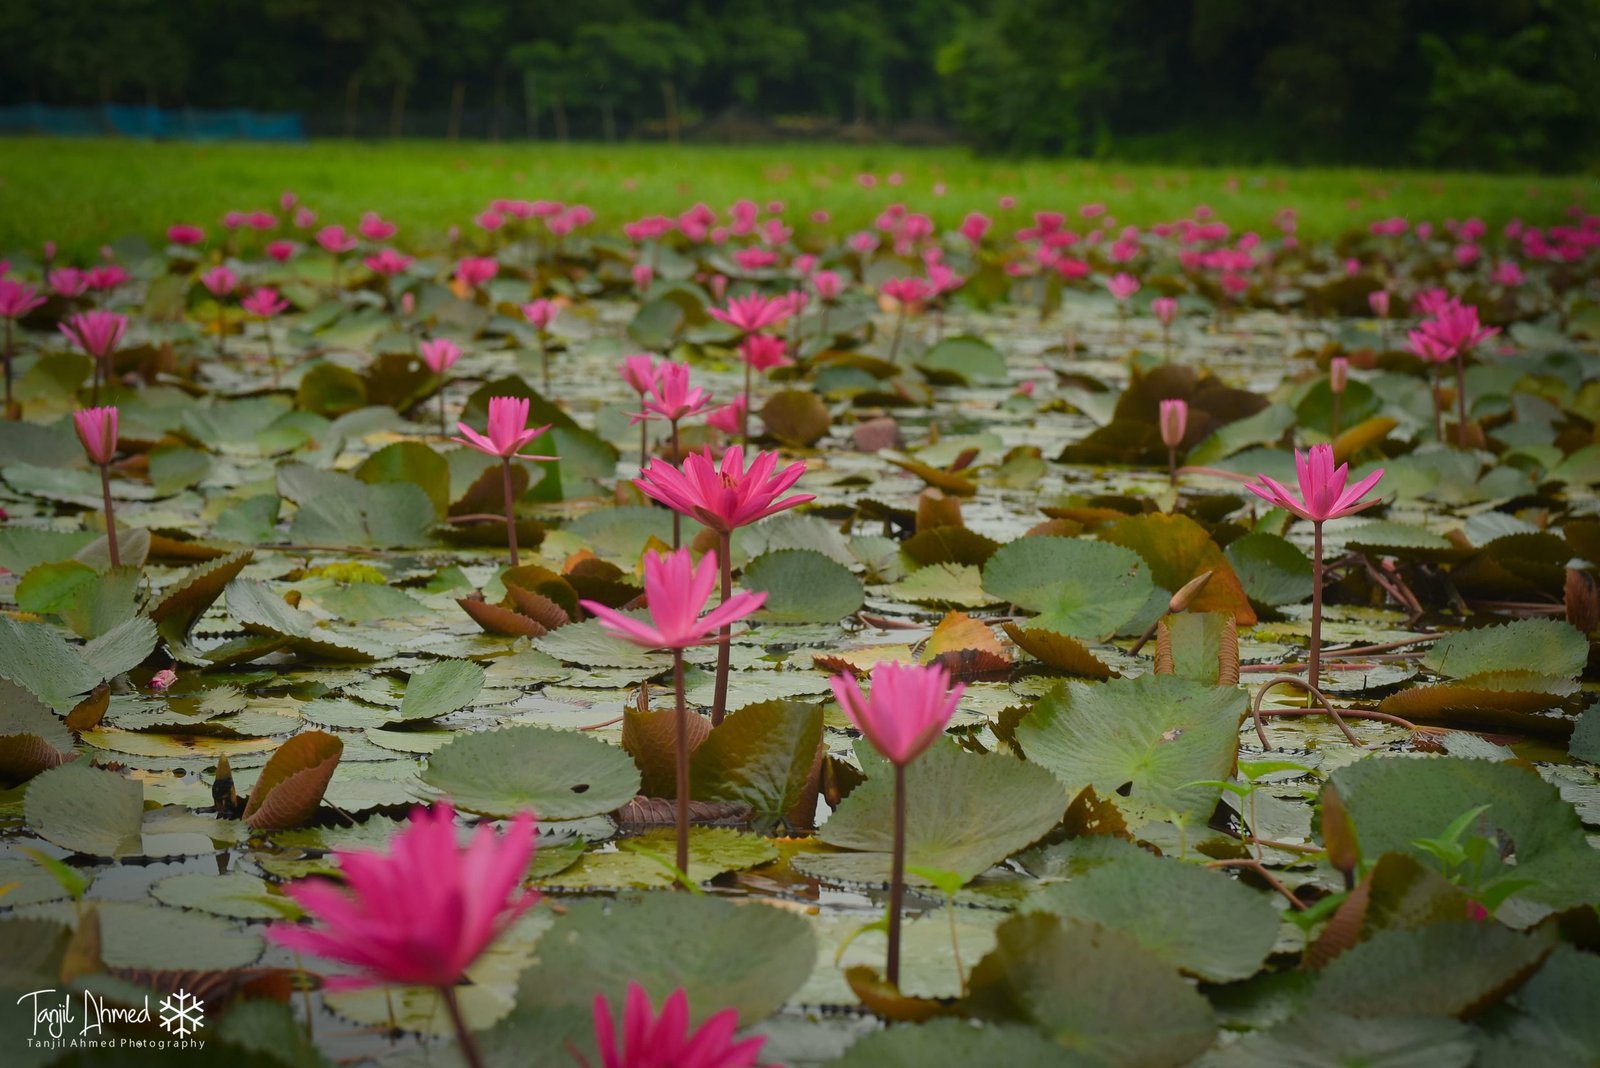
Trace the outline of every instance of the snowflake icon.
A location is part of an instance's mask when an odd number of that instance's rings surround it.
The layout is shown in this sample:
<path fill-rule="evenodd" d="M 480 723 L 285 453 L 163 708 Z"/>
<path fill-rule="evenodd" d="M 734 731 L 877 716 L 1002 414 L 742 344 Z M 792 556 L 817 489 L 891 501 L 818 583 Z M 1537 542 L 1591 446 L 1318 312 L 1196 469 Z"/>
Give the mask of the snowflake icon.
<path fill-rule="evenodd" d="M 180 988 L 173 994 L 160 1002 L 161 1025 L 163 1029 L 182 1038 L 186 1037 L 204 1026 L 204 1004 L 199 999 Z"/>

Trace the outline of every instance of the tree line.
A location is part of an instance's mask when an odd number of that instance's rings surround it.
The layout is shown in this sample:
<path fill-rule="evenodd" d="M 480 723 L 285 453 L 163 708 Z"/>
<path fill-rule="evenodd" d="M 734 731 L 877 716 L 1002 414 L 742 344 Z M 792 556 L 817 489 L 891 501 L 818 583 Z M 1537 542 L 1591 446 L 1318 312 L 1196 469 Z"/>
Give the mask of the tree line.
<path fill-rule="evenodd" d="M 805 135 L 962 139 L 985 152 L 1173 159 L 1196 162 L 1334 162 L 1571 169 L 1600 159 L 1600 0 L 903 0 L 587 0 L 581 3 L 493 0 L 12 0 L 0 7 L 0 102 L 84 105 L 119 103 L 300 111 L 318 134 L 359 136 L 726 139 Z"/>

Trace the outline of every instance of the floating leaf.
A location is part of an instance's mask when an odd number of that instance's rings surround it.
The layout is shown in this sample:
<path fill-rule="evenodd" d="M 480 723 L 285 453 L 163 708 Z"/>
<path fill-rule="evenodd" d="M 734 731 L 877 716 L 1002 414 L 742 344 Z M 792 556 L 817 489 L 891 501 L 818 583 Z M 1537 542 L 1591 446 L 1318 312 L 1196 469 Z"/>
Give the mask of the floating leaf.
<path fill-rule="evenodd" d="M 452 713 L 470 704 L 481 691 L 485 677 L 484 668 L 470 661 L 460 660 L 446 660 L 429 666 L 413 674 L 408 681 L 403 701 L 399 709 L 399 719 L 404 721 L 432 719 Z"/>
<path fill-rule="evenodd" d="M 194 624 L 215 601 L 225 588 L 252 561 L 253 553 L 247 550 L 206 562 L 192 569 L 170 586 L 161 601 L 151 610 L 150 615 L 161 637 L 169 641 L 180 641 L 186 638 Z"/>
<path fill-rule="evenodd" d="M 1099 530 L 1101 540 L 1133 549 L 1148 564 L 1155 584 L 1170 592 L 1175 592 L 1203 573 L 1210 572 L 1212 577 L 1188 607 L 1193 612 L 1221 612 L 1231 614 L 1240 626 L 1254 626 L 1256 618 L 1238 578 L 1227 559 L 1202 526 L 1186 516 L 1159 513 L 1129 517 Z"/>
<path fill-rule="evenodd" d="M 864 593 L 861 581 L 842 565 L 819 552 L 802 549 L 786 549 L 767 553 L 751 562 L 745 569 L 741 582 L 743 589 L 767 592 L 767 599 L 760 611 L 760 618 L 790 623 L 811 622 L 833 623 L 856 612 L 863 603 Z"/>
<path fill-rule="evenodd" d="M 813 392 L 785 388 L 771 395 L 761 408 L 760 416 L 768 431 L 782 443 L 797 447 L 811 446 L 827 434 L 831 421 L 831 416 L 824 401 Z"/>
<path fill-rule="evenodd" d="M 1022 627 L 1014 623 L 1005 623 L 1004 629 L 1009 637 L 1027 653 L 1048 666 L 1076 675 L 1094 679 L 1106 679 L 1113 675 L 1112 669 L 1086 647 L 1073 638 L 1049 630 Z"/>
<path fill-rule="evenodd" d="M 630 758 L 621 749 L 585 735 L 525 725 L 459 736 L 432 753 L 421 779 L 432 790 L 448 797 L 462 810 L 490 816 L 509 817 L 529 808 L 542 820 L 577 819 L 611 811 L 638 794 L 640 775 Z"/>
<path fill-rule="evenodd" d="M 1473 1063 L 1478 1050 L 1468 1027 L 1446 1017 L 1398 1015 L 1379 1019 L 1361 1019 L 1335 1011 L 1337 1006 L 1300 1013 L 1265 1031 L 1248 1034 L 1226 1048 L 1226 1053 L 1214 1052 L 1197 1063 L 1202 1068 L 1330 1068 L 1465 1068 Z"/>
<path fill-rule="evenodd" d="M 139 783 L 114 772 L 97 769 L 80 760 L 41 773 L 30 782 L 25 799 L 25 816 L 29 829 L 46 840 L 74 852 L 106 857 L 136 856 L 142 853 L 141 828 L 143 812 L 143 790 Z"/>
<path fill-rule="evenodd" d="M 980 338 L 969 335 L 960 335 L 943 339 L 922 354 L 916 362 L 917 369 L 927 372 L 935 372 L 933 379 L 936 384 L 1003 383 L 1008 379 L 1008 369 L 1004 357 L 991 345 Z"/>
<path fill-rule="evenodd" d="M 76 704 L 79 696 L 93 689 L 104 677 L 93 669 L 50 627 L 35 623 L 20 623 L 0 614 L 0 677 L 33 694 L 52 707 L 69 708 Z"/>
<path fill-rule="evenodd" d="M 838 1059 L 829 1063 L 836 1068 L 925 1068 L 935 1064 L 1004 1066 L 1008 1068 L 1103 1068 L 1104 1060 L 1059 1045 L 1030 1028 L 1015 1025 L 979 1027 L 965 1020 L 937 1019 L 925 1023 L 901 1025 L 863 1035 Z"/>
<path fill-rule="evenodd" d="M 1047 537 L 1022 538 L 1001 547 L 983 568 L 984 591 L 1040 615 L 1029 623 L 1029 628 L 1053 631 L 1079 638 L 1105 639 L 1130 620 L 1148 601 L 1154 587 L 1147 564 L 1130 549 L 1090 539 Z"/>
<path fill-rule="evenodd" d="M 1102 797 L 1116 796 L 1119 809 L 1159 820 L 1174 815 L 1202 822 L 1211 816 L 1220 789 L 1198 783 L 1229 779 L 1237 753 L 1238 729 L 1246 709 L 1246 696 L 1236 688 L 1207 686 L 1177 677 L 1152 675 L 1097 684 L 1065 682 L 1049 692 L 1017 726 L 1016 737 L 1029 759 L 1051 770 L 1072 796 L 1091 784 Z"/>
<path fill-rule="evenodd" d="M 1430 646 L 1422 657 L 1423 667 L 1448 677 L 1457 678 L 1497 671 L 1526 671 L 1562 678 L 1574 677 L 1582 672 L 1589 655 L 1589 642 L 1582 632 L 1564 621 L 1548 619 L 1524 619 L 1500 625 L 1479 628 L 1448 635 Z"/>
<path fill-rule="evenodd" d="M 967 881 L 1042 837 L 1059 821 L 1067 803 L 1059 785 L 1044 769 L 1003 754 L 971 754 L 950 743 L 939 743 L 906 768 L 907 826 L 906 865 L 955 872 Z M 815 875 L 859 881 L 883 881 L 888 874 L 892 849 L 893 779 L 885 766 L 849 795 L 820 831 L 819 837 L 829 845 L 858 852 L 844 856 L 817 854 L 804 857 L 806 870 Z"/>
<path fill-rule="evenodd" d="M 541 880 L 542 885 L 553 889 L 588 891 L 599 889 L 670 889 L 678 881 L 671 867 L 676 857 L 676 829 L 670 825 L 618 840 L 616 852 L 589 851 L 559 872 Z M 688 876 L 691 884 L 702 884 L 726 873 L 750 869 L 777 859 L 778 853 L 767 838 L 722 827 L 696 827 L 690 828 Z"/>
<path fill-rule="evenodd" d="M 1534 972 L 1555 946 L 1555 932 L 1545 926 L 1525 935 L 1496 924 L 1456 922 L 1409 930 L 1382 930 L 1337 958 L 1323 971 L 1314 991 L 1318 1000 L 1359 1018 L 1404 1015 L 1447 1015 L 1466 1019 L 1502 1000 Z"/>
<path fill-rule="evenodd" d="M 1235 573 L 1244 592 L 1252 602 L 1269 607 L 1300 603 L 1310 598 L 1313 591 L 1313 570 L 1311 562 L 1302 551 L 1280 536 L 1267 533 L 1251 533 L 1237 539 L 1227 545 L 1225 554 Z"/>
<path fill-rule="evenodd" d="M 823 721 L 821 705 L 780 700 L 745 706 L 724 719 L 695 750 L 691 768 L 692 796 L 699 800 L 747 803 L 759 819 L 777 822 L 802 803 L 823 736 Z"/>
<path fill-rule="evenodd" d="M 253 788 L 243 814 L 244 821 L 257 830 L 280 830 L 301 826 L 311 821 L 320 805 L 344 749 L 344 743 L 336 736 L 320 731 L 310 730 L 301 733 L 283 743 L 268 760 Z"/>

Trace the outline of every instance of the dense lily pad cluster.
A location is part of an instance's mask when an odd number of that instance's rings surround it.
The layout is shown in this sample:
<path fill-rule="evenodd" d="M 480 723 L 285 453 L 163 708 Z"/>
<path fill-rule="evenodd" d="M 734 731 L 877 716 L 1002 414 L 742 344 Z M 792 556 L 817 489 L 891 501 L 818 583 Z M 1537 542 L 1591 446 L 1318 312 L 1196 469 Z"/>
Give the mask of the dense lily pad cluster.
<path fill-rule="evenodd" d="M 1091 204 L 1067 213 L 972 215 L 947 230 L 904 203 L 852 234 L 748 201 L 604 226 L 585 205 L 505 199 L 439 240 L 412 240 L 375 212 L 348 226 L 286 196 L 276 210 L 232 212 L 220 232 L 178 223 L 162 249 L 127 240 L 91 267 L 17 253 L 0 270 L 7 390 L 0 451 L 0 1004 L 48 988 L 134 1005 L 185 990 L 206 1004 L 208 1053 L 296 1066 L 346 1060 L 620 1065 L 649 1040 L 729 1063 L 1187 1065 L 1588 1063 L 1597 1041 L 1585 994 L 1600 985 L 1600 725 L 1587 691 L 1599 623 L 1600 217 L 1581 213 L 1505 227 L 1386 219 L 1330 243 L 1300 241 L 1290 212 L 1272 234 L 1237 233 L 1202 207 L 1183 220 L 1134 226 Z M 285 925 L 342 915 L 370 937 L 451 939 L 451 924 L 405 927 L 403 878 L 375 874 L 384 851 L 447 877 L 454 825 L 466 871 L 492 866 L 497 897 L 417 986 L 353 985 L 339 964 L 404 961 L 406 954 Z M 950 725 L 886 757 L 868 683 L 875 665 L 934 665 Z M 670 556 L 712 614 L 660 629 L 697 606 L 650 604 L 675 542 L 694 557 Z M 732 469 L 769 475 L 783 455 L 784 504 L 746 508 Z M 892 868 L 907 887 L 888 975 L 882 915 Z M 45 1064 L 71 1051 L 27 1048 L 25 1064 Z M 515 879 L 493 843 L 515 841 Z"/>

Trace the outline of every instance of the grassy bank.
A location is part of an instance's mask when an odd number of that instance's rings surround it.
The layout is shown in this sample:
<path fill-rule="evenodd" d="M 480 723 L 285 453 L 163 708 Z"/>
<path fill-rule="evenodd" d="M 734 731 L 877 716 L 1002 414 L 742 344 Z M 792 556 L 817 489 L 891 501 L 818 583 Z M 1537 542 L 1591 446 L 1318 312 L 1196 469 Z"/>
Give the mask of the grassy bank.
<path fill-rule="evenodd" d="M 228 209 L 273 206 L 282 190 L 294 190 L 327 220 L 354 221 L 363 210 L 379 210 L 416 236 L 464 223 L 492 197 L 549 198 L 587 202 L 610 227 L 644 213 L 678 211 L 700 200 L 720 209 L 739 197 L 785 201 L 795 222 L 826 209 L 840 226 L 865 226 L 883 206 L 900 199 L 950 225 L 971 209 L 995 214 L 998 196 L 1015 195 L 1019 212 L 1105 202 L 1120 221 L 1146 224 L 1185 215 L 1202 202 L 1240 228 L 1266 228 L 1283 207 L 1297 209 L 1303 235 L 1322 238 L 1382 215 L 1401 214 L 1413 219 L 1479 216 L 1494 225 L 1513 217 L 1553 222 L 1573 199 L 1600 202 L 1600 181 L 1577 178 L 1291 168 L 1211 168 L 1060 161 L 977 161 L 962 150 L 814 145 L 673 148 L 661 145 L 562 145 L 541 143 L 321 142 L 291 146 L 243 144 L 167 144 L 105 140 L 0 139 L 0 249 L 33 248 L 51 238 L 69 253 L 90 250 L 112 235 L 136 233 L 155 238 L 171 221 L 193 221 L 212 228 Z M 880 176 L 876 188 L 863 188 L 855 178 L 864 171 Z M 896 188 L 884 180 L 897 171 L 905 181 Z"/>

